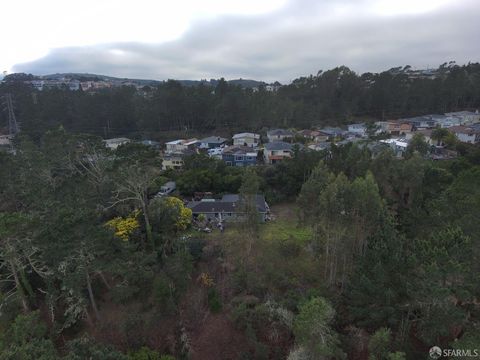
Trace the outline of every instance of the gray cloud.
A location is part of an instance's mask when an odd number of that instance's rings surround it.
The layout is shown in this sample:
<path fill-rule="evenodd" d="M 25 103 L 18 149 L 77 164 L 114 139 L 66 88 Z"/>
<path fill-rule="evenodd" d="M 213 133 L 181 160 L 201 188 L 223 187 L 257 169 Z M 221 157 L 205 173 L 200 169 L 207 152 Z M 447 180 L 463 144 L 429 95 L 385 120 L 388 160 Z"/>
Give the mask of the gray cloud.
<path fill-rule="evenodd" d="M 240 78 L 253 78 L 269 81 L 278 80 L 287 82 L 296 77 L 345 64 L 357 72 L 378 71 L 395 66 L 408 64 L 417 67 L 435 66 L 446 61 L 455 60 L 459 63 L 480 60 L 480 49 L 478 41 L 480 33 L 480 4 L 472 0 L 459 0 L 453 5 L 424 14 L 395 16 L 379 16 L 366 11 L 372 0 L 291 0 L 284 8 L 269 14 L 258 16 L 226 16 L 212 20 L 195 22 L 182 37 L 174 41 L 161 44 L 125 43 L 102 44 L 93 46 L 54 49 L 46 56 L 33 62 L 18 64 L 14 67 L 14 71 L 41 74 L 60 72 L 86 72 L 125 77 L 163 79 Z M 342 6 L 354 6 L 353 10 L 344 15 L 338 14 Z"/>

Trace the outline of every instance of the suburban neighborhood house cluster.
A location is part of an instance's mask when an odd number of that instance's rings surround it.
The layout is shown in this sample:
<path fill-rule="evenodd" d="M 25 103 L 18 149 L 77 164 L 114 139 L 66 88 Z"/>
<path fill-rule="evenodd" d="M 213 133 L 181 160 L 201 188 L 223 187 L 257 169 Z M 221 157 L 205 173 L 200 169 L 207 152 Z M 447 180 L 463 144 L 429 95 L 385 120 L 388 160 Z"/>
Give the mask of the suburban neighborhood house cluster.
<path fill-rule="evenodd" d="M 156 148 L 161 152 L 163 170 L 183 168 L 183 158 L 198 153 L 204 153 L 211 157 L 224 161 L 228 166 L 248 166 L 262 164 L 270 165 L 291 157 L 296 149 L 317 151 L 328 150 L 333 144 L 340 146 L 354 142 L 361 146 L 367 146 L 371 149 L 390 146 L 398 157 L 402 157 L 415 134 L 421 134 L 426 142 L 439 154 L 443 148 L 442 144 L 432 140 L 432 132 L 438 128 L 446 129 L 451 133 L 461 142 L 475 144 L 480 142 L 480 114 L 478 110 L 474 112 L 463 111 L 438 115 L 429 115 L 386 121 L 379 121 L 369 125 L 365 123 L 356 123 L 350 124 L 344 129 L 337 127 L 325 127 L 317 129 L 292 130 L 282 129 L 272 129 L 263 134 L 248 132 L 234 134 L 230 139 L 214 135 L 203 138 L 178 139 L 166 142 L 162 150 L 159 142 L 151 140 L 142 140 L 142 144 Z M 132 141 L 127 138 L 104 139 L 107 147 L 114 150 L 119 146 Z M 384 139 L 366 141 L 372 135 L 384 134 Z"/>
<path fill-rule="evenodd" d="M 184 165 L 184 159 L 189 156 L 202 153 L 222 161 L 229 166 L 239 166 L 270 165 L 292 157 L 295 151 L 329 151 L 333 145 L 340 146 L 350 143 L 355 143 L 359 146 L 367 146 L 371 151 L 373 156 L 387 148 L 391 148 L 399 159 L 404 156 L 411 141 L 415 134 L 421 134 L 424 140 L 431 148 L 429 155 L 434 160 L 448 159 L 456 156 L 455 152 L 444 148 L 443 144 L 437 140 L 432 139 L 432 132 L 436 129 L 445 129 L 456 137 L 461 142 L 475 144 L 480 143 L 480 112 L 463 111 L 436 115 L 429 115 L 370 123 L 351 123 L 345 129 L 338 127 L 328 127 L 298 130 L 288 129 L 272 129 L 263 134 L 248 132 L 234 134 L 230 139 L 214 135 L 203 138 L 178 139 L 166 142 L 163 147 L 159 142 L 151 140 L 142 140 L 142 144 L 153 147 L 158 150 L 162 158 L 162 170 L 180 170 Z M 236 221 L 244 216 L 242 200 L 237 194 L 228 194 L 219 199 L 213 199 L 210 193 L 187 203 L 195 219 L 205 221 L 209 224 L 215 224 L 222 229 L 225 221 Z M 269 220 L 269 208 L 262 195 L 257 195 L 255 202 L 261 221 Z M 132 141 L 127 138 L 104 139 L 106 146 L 113 150 Z M 175 189 L 174 182 L 171 191 Z"/>

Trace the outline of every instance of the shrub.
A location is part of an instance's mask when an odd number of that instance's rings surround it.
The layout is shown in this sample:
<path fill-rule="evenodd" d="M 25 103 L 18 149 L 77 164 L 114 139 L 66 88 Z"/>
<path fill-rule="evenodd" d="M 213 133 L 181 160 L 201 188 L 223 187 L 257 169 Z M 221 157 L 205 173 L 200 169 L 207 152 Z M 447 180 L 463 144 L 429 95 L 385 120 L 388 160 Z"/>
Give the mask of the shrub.
<path fill-rule="evenodd" d="M 208 291 L 208 302 L 209 308 L 212 313 L 216 313 L 220 312 L 222 308 L 222 304 L 218 293 L 215 288 L 210 288 Z"/>

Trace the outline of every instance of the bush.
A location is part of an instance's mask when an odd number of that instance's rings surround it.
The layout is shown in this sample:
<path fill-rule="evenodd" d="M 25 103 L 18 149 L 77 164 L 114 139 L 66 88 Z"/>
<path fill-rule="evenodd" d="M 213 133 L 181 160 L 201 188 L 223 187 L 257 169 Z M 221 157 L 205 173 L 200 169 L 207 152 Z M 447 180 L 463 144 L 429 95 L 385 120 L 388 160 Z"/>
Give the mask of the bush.
<path fill-rule="evenodd" d="M 174 360 L 176 359 L 172 356 L 168 355 L 162 355 L 158 353 L 158 352 L 147 347 L 143 347 L 138 350 L 138 351 L 130 353 L 129 352 L 128 359 L 129 360 Z"/>
<path fill-rule="evenodd" d="M 216 313 L 220 312 L 222 308 L 222 304 L 218 293 L 215 288 L 210 288 L 208 291 L 208 302 L 209 308 L 212 313 Z"/>

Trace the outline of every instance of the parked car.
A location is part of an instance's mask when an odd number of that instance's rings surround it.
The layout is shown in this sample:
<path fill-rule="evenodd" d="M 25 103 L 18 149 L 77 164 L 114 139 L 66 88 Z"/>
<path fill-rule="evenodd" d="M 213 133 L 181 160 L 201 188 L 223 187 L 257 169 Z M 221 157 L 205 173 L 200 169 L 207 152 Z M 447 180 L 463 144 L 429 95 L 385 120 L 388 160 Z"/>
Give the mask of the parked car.
<path fill-rule="evenodd" d="M 160 190 L 157 194 L 156 196 L 165 196 L 170 194 L 176 190 L 176 183 L 172 181 L 170 181 L 168 182 L 162 186 L 161 186 Z"/>

